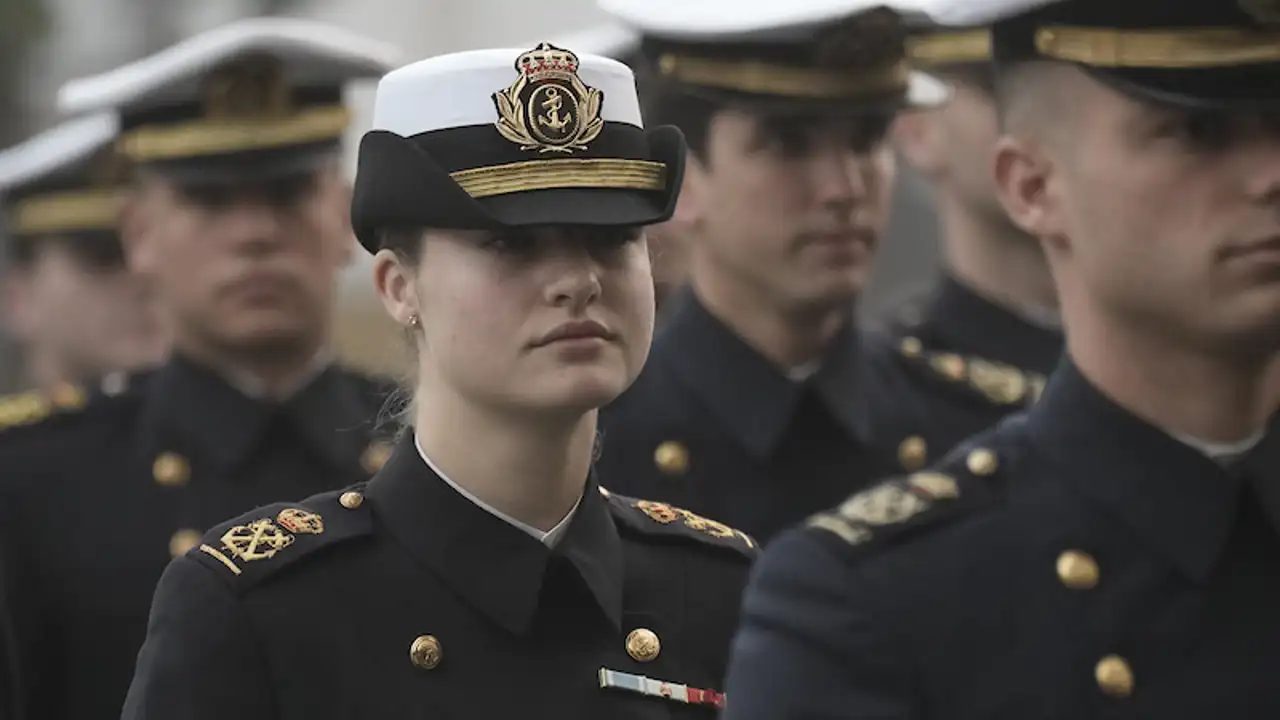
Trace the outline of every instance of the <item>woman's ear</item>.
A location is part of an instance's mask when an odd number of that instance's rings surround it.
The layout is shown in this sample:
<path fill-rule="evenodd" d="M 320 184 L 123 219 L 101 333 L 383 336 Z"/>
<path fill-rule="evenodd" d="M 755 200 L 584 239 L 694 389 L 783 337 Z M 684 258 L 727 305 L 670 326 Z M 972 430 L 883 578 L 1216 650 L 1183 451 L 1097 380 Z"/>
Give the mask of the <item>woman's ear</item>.
<path fill-rule="evenodd" d="M 420 307 L 415 280 L 416 276 L 414 268 L 410 267 L 394 252 L 385 248 L 378 251 L 373 257 L 373 277 L 375 289 L 388 315 L 403 327 L 410 327 L 418 322 Z"/>

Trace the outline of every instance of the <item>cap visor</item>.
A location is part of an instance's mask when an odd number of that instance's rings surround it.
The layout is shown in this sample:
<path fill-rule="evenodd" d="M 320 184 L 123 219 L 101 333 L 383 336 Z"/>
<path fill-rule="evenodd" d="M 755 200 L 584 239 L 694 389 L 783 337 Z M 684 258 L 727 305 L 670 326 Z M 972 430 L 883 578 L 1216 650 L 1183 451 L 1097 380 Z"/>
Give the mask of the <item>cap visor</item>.
<path fill-rule="evenodd" d="M 1081 65 L 1087 73 L 1121 93 L 1146 102 L 1179 108 L 1209 110 L 1260 111 L 1274 112 L 1280 111 L 1280 94 L 1275 91 L 1276 82 L 1280 77 L 1280 66 L 1271 65 L 1234 71 L 1220 69 L 1190 70 L 1114 70 Z"/>

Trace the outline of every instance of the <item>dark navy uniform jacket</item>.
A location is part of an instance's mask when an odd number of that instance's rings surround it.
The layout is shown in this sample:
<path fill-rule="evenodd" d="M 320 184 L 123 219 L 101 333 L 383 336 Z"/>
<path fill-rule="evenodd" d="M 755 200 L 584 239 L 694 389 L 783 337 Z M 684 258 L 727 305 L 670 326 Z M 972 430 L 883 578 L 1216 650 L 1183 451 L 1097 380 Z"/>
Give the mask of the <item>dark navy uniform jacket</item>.
<path fill-rule="evenodd" d="M 12 624 L 12 620 L 4 584 L 5 573 L 0 569 L 0 720 L 17 720 L 21 711 L 17 671 L 17 646 Z M 0 548 L 0 568 L 3 568 L 5 563 L 3 548 Z"/>
<path fill-rule="evenodd" d="M 931 471 L 897 478 L 865 492 L 774 542 L 758 564 L 747 594 L 728 682 L 728 720 L 806 718 L 1077 720 L 1081 718 L 1280 718 L 1280 616 L 1274 611 L 1280 602 L 1280 426 L 1229 469 L 1118 407 L 1068 363 L 1055 374 L 1038 405 L 960 450 Z"/>
<path fill-rule="evenodd" d="M 147 613 L 156 583 L 169 561 L 189 549 L 208 528 L 249 508 L 283 498 L 300 497 L 367 479 L 391 449 L 379 439 L 373 422 L 383 404 L 388 386 L 331 365 L 285 403 L 271 404 L 246 397 L 210 371 L 179 358 L 156 371 L 133 378 L 126 386 L 108 384 L 92 397 L 61 393 L 44 402 L 23 397 L 0 403 L 0 418 L 12 425 L 0 437 L 0 541 L 7 554 L 5 588 L 9 593 L 28 717 L 44 720 L 115 718 L 119 715 L 139 647 L 144 639 Z"/>
<path fill-rule="evenodd" d="M 723 703 L 723 678 L 741 592 L 757 548 L 740 532 L 680 509 L 610 494 L 591 480 L 573 517 L 553 549 L 459 494 L 428 468 L 407 434 L 384 469 L 366 484 L 293 504 L 264 507 L 211 530 L 199 547 L 170 564 L 157 590 L 147 635 L 123 716 L 127 720 L 312 720 L 316 718 L 711 718 Z"/>
<path fill-rule="evenodd" d="M 1028 408 L 1041 395 L 1046 379 L 1062 357 L 1064 340 L 1060 331 L 1039 326 L 980 295 L 950 275 L 946 275 L 923 301 L 907 303 L 896 311 L 888 329 L 894 340 L 902 370 L 913 379 L 913 394 L 926 409 L 916 422 L 920 430 L 916 443 L 926 446 L 928 462 L 937 461 L 964 439 L 992 427 L 1005 416 Z"/>
<path fill-rule="evenodd" d="M 895 366 L 898 362 L 888 344 L 862 335 L 849 325 L 835 338 L 815 373 L 802 381 L 790 378 L 703 307 L 691 292 L 685 294 L 657 338 L 643 373 L 626 393 L 601 413 L 601 470 L 620 493 L 671 502 L 739 527 L 765 543 L 779 531 L 832 504 L 876 478 L 902 471 L 896 447 L 914 432 L 915 425 L 906 422 L 923 412 L 913 407 L 909 381 Z"/>

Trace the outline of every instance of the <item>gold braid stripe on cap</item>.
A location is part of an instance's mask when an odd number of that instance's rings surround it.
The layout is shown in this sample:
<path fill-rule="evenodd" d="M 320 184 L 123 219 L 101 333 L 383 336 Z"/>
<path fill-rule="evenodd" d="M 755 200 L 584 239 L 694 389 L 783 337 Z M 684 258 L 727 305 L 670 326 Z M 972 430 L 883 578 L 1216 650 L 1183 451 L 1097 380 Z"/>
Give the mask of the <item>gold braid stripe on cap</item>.
<path fill-rule="evenodd" d="M 721 60 L 666 54 L 659 59 L 659 69 L 662 74 L 686 84 L 755 94 L 805 99 L 837 99 L 880 94 L 907 88 L 910 69 L 906 61 L 883 67 L 841 71 L 780 65 L 757 61 Z"/>
<path fill-rule="evenodd" d="M 659 190 L 666 188 L 666 167 L 664 163 L 626 159 L 599 158 L 595 159 L 566 159 L 532 160 L 451 172 L 451 178 L 474 199 L 526 191 L 578 188 Z"/>
<path fill-rule="evenodd" d="M 12 231 L 16 234 L 30 235 L 83 230 L 113 230 L 117 228 L 118 216 L 122 194 L 118 189 L 105 190 L 90 190 L 33 196 L 16 202 L 12 215 Z"/>
<path fill-rule="evenodd" d="M 1168 69 L 1205 68 L 1276 62 L 1280 61 L 1280 31 L 1237 28 L 1197 28 L 1125 30 L 1062 26 L 1052 26 L 1036 30 L 1035 41 L 1038 52 L 1047 57 L 1099 67 Z"/>
<path fill-rule="evenodd" d="M 207 118 L 179 124 L 142 127 L 122 138 L 120 149 L 125 156 L 136 161 L 169 160 L 305 144 L 339 138 L 349 124 L 350 114 L 345 106 L 329 106 L 308 110 L 285 117 L 218 119 Z"/>
<path fill-rule="evenodd" d="M 907 41 L 907 55 L 918 66 L 939 65 L 982 62 L 991 60 L 991 36 L 989 30 L 983 28 L 966 31 L 954 32 L 940 32 L 911 37 Z"/>

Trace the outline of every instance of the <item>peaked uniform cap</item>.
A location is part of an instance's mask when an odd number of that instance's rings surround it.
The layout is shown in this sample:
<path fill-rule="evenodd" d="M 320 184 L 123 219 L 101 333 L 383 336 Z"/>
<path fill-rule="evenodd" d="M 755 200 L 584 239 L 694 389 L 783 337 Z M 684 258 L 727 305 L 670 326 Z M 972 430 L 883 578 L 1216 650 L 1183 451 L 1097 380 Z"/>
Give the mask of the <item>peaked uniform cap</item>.
<path fill-rule="evenodd" d="M 780 113 L 850 113 L 907 107 L 925 108 L 939 105 L 950 96 L 945 85 L 921 73 L 912 71 L 905 54 L 906 23 L 919 14 L 904 0 L 901 9 L 889 9 L 885 0 L 804 0 L 786 3 L 743 3 L 736 0 L 598 0 L 601 9 L 643 34 L 643 53 L 657 75 L 694 94 Z"/>
<path fill-rule="evenodd" d="M 981 4 L 956 0 L 889 0 L 890 7 L 903 13 L 908 23 L 907 54 L 914 66 L 922 70 L 978 68 L 989 69 L 992 60 L 990 28 L 987 24 L 969 19 L 983 17 Z M 947 18 L 948 22 L 942 22 L 940 18 Z"/>
<path fill-rule="evenodd" d="M 378 78 L 398 63 L 399 53 L 393 46 L 314 21 L 279 18 L 255 18 L 231 23 L 182 41 L 155 54 L 102 74 L 69 81 L 58 92 L 58 106 L 66 114 L 116 108 L 122 117 L 121 153 L 133 161 L 197 179 L 261 177 L 263 173 L 303 171 L 315 165 L 315 157 L 332 154 L 350 120 L 342 99 L 343 88 L 349 81 Z"/>
<path fill-rule="evenodd" d="M 983 23 L 992 24 L 992 52 L 997 65 L 1039 60 L 1073 63 L 1119 90 L 1148 101 L 1182 107 L 1217 109 L 1275 109 L 1280 103 L 1280 0 L 1123 0 L 992 0 L 963 7 L 961 0 L 953 0 L 932 11 L 933 19 L 940 24 Z"/>
<path fill-rule="evenodd" d="M 16 236 L 52 234 L 113 232 L 117 225 L 120 192 L 125 176 L 123 165 L 114 154 L 113 145 L 119 134 L 119 118 L 114 112 L 103 111 L 64 122 L 0 153 L 0 197 L 4 202 L 10 232 Z"/>
<path fill-rule="evenodd" d="M 632 70 L 616 60 L 543 43 L 534 48 L 481 50 L 437 56 L 391 72 L 378 85 L 372 130 L 362 139 L 352 210 L 353 225 L 364 247 L 375 252 L 380 230 L 401 228 L 489 229 L 542 225 L 637 226 L 669 220 L 681 184 L 685 149 L 682 135 L 672 127 L 644 130 Z"/>

